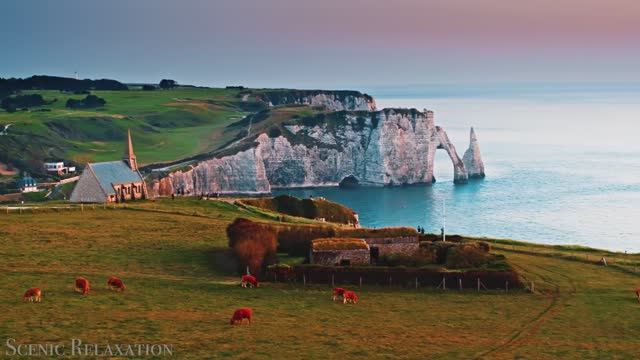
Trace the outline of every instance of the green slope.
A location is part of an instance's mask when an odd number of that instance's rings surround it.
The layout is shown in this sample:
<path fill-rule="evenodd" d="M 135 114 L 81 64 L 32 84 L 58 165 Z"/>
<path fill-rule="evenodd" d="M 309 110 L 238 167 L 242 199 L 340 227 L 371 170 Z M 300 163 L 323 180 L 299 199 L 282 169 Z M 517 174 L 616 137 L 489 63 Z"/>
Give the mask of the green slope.
<path fill-rule="evenodd" d="M 0 162 L 13 162 L 17 167 L 38 173 L 41 161 L 51 158 L 59 158 L 80 163 L 116 159 L 120 157 L 124 148 L 126 129 L 132 129 L 136 152 L 141 163 L 148 163 L 174 160 L 215 149 L 229 140 L 222 130 L 225 126 L 240 119 L 251 111 L 259 110 L 265 105 L 255 102 L 244 102 L 237 95 L 239 90 L 229 89 L 209 89 L 184 87 L 171 90 L 145 91 L 140 90 L 120 91 L 94 91 L 91 93 L 108 101 L 104 108 L 81 110 L 71 110 L 63 106 L 69 98 L 80 99 L 86 96 L 54 91 L 30 91 L 43 95 L 46 100 L 55 102 L 38 108 L 10 113 L 0 110 L 0 124 L 15 124 L 8 130 L 8 135 L 0 137 Z"/>

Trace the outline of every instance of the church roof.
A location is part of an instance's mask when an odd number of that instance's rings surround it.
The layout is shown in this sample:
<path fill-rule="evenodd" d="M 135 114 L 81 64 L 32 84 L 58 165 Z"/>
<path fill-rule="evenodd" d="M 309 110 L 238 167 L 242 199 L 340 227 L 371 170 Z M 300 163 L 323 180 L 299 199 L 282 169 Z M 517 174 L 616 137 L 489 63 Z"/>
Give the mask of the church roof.
<path fill-rule="evenodd" d="M 142 182 L 143 180 L 138 172 L 133 171 L 124 161 L 112 161 L 110 162 L 90 163 L 88 165 L 95 175 L 101 187 L 106 194 L 110 195 L 115 193 L 112 185 L 138 182 Z"/>

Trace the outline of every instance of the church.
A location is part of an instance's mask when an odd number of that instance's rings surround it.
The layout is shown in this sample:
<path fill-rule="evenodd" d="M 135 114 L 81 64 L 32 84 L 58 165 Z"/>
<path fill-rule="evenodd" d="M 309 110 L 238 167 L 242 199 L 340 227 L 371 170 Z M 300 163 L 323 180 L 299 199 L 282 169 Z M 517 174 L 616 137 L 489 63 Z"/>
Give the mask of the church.
<path fill-rule="evenodd" d="M 116 161 L 93 163 L 88 163 L 74 188 L 70 198 L 70 202 L 81 203 L 105 203 L 122 202 L 135 199 L 144 199 L 148 198 L 148 193 L 145 181 L 139 171 L 136 157 L 133 150 L 133 146 L 130 131 L 128 131 L 128 145 L 122 160 Z"/>

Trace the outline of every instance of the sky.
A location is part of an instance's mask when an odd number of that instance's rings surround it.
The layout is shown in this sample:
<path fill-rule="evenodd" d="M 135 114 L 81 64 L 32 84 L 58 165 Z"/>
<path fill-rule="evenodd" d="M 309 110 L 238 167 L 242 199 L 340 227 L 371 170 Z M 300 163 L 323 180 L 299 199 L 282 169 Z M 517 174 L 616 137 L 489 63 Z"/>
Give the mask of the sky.
<path fill-rule="evenodd" d="M 536 83 L 640 83 L 640 44 L 640 0 L 543 0 L 529 1 L 499 0 L 212 0 L 125 0 L 91 1 L 3 0 L 0 16 L 0 34 L 4 42 L 0 58 L 0 77 L 24 77 L 36 74 L 71 76 L 77 71 L 82 78 L 112 78 L 127 82 L 157 82 L 162 78 L 172 78 L 183 84 L 214 86 L 236 85 L 274 87 L 321 88 L 378 88 L 433 84 Z"/>

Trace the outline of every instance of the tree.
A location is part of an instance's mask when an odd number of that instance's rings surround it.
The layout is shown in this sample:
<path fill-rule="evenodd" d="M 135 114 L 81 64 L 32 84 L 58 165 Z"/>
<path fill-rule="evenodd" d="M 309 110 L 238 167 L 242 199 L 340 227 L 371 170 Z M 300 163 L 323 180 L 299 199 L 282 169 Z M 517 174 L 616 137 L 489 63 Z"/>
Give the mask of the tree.
<path fill-rule="evenodd" d="M 146 84 L 142 86 L 142 90 L 147 91 L 151 91 L 156 90 L 156 87 L 152 85 L 148 85 Z"/>
<path fill-rule="evenodd" d="M 166 79 L 162 79 L 159 84 L 159 87 L 162 89 L 170 89 L 175 87 L 178 85 L 176 81 L 174 80 Z"/>
<path fill-rule="evenodd" d="M 227 227 L 227 234 L 229 241 L 229 245 L 242 267 L 248 266 L 252 274 L 259 274 L 265 261 L 274 258 L 277 247 L 277 240 L 276 231 L 268 225 L 255 222 L 243 218 L 239 218 Z"/>

